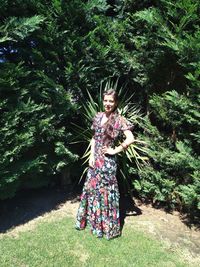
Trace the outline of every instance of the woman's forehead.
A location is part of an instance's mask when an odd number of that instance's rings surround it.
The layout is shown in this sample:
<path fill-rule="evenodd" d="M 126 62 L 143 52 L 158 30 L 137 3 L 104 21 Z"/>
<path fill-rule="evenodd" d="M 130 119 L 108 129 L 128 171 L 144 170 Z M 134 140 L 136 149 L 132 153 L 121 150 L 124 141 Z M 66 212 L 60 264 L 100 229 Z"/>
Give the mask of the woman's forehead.
<path fill-rule="evenodd" d="M 107 100 L 114 100 L 114 96 L 112 95 L 104 95 L 104 98 L 102 99 Z"/>

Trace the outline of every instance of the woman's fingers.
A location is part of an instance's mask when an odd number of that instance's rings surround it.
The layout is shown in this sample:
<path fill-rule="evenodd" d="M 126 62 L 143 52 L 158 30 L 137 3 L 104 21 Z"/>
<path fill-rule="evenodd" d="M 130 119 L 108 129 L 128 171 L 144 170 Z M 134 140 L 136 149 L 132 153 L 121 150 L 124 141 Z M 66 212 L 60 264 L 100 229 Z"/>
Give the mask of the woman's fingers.
<path fill-rule="evenodd" d="M 110 147 L 105 147 L 105 145 L 102 149 L 103 154 L 108 154 L 113 155 L 113 149 Z"/>
<path fill-rule="evenodd" d="M 109 148 L 108 147 L 104 147 L 103 150 L 104 155 L 105 154 L 109 153 Z"/>
<path fill-rule="evenodd" d="M 94 164 L 91 164 L 90 162 L 89 166 L 90 168 L 94 168 Z"/>
<path fill-rule="evenodd" d="M 94 168 L 94 159 L 90 159 L 89 162 L 89 167 Z"/>
<path fill-rule="evenodd" d="M 106 154 L 108 150 L 108 148 L 104 146 L 102 149 L 103 153 Z"/>

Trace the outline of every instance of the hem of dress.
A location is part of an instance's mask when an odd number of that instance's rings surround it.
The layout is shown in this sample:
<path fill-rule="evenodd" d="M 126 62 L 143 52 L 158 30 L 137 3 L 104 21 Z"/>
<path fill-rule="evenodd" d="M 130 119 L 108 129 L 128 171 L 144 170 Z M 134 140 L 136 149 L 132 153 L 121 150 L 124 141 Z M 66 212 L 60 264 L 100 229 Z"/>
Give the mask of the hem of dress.
<path fill-rule="evenodd" d="M 99 235 L 95 233 L 94 234 L 91 228 L 90 231 L 93 236 L 95 236 L 100 239 L 101 238 L 105 237 L 105 239 L 109 241 L 119 237 L 121 237 L 121 231 L 120 233 L 113 236 L 107 236 L 106 233 L 103 233 Z M 83 227 L 83 228 L 76 226 L 75 225 L 75 229 L 79 231 L 85 230 L 87 227 L 88 226 Z"/>

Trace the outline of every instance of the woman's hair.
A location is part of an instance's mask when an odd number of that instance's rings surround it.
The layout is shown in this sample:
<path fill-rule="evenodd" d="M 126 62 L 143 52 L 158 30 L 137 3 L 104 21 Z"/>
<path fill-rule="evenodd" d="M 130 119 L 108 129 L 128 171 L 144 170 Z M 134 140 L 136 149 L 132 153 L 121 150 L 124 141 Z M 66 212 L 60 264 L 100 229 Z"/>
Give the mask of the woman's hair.
<path fill-rule="evenodd" d="M 110 115 L 108 120 L 105 125 L 105 135 L 104 139 L 105 145 L 111 139 L 115 138 L 115 132 L 116 132 L 114 128 L 115 123 L 119 120 L 119 115 L 117 111 L 118 101 L 118 93 L 113 89 L 109 89 L 103 93 L 103 100 L 106 95 L 110 95 L 113 96 L 114 101 L 116 102 L 116 106 L 112 113 Z"/>

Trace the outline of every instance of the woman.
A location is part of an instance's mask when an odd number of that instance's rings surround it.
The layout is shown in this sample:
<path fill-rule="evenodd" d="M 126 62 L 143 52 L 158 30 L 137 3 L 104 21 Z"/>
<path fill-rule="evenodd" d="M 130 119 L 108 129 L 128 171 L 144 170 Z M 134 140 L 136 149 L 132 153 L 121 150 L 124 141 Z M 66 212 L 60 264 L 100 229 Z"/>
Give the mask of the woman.
<path fill-rule="evenodd" d="M 92 128 L 94 131 L 94 135 L 91 141 L 91 155 L 89 161 L 89 168 L 81 197 L 81 200 L 77 215 L 76 229 L 81 230 L 85 228 L 88 223 L 91 228 L 91 232 L 98 237 L 103 237 L 104 233 L 108 240 L 120 235 L 119 197 L 119 191 L 116 176 L 117 165 L 116 158 L 116 154 L 126 149 L 135 140 L 131 131 L 133 125 L 123 117 L 117 113 L 118 97 L 116 91 L 111 89 L 104 93 L 103 100 L 104 112 L 98 112 L 93 120 Z M 119 146 L 115 146 L 116 141 L 118 140 L 122 133 L 126 138 Z"/>

